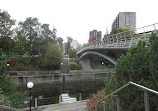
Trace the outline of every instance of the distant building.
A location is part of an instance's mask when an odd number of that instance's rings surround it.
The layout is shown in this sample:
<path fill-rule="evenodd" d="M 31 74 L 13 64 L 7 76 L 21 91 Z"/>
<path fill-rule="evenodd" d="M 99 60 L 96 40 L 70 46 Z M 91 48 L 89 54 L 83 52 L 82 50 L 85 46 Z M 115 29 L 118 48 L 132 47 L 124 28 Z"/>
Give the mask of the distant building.
<path fill-rule="evenodd" d="M 119 12 L 119 13 L 114 21 L 112 25 L 112 29 L 125 28 L 129 28 L 134 30 L 136 26 L 136 12 Z"/>
<path fill-rule="evenodd" d="M 81 48 L 81 44 L 79 44 L 77 40 L 72 40 L 71 44 L 70 45 L 72 48 L 77 50 L 80 46 Z"/>
<path fill-rule="evenodd" d="M 102 32 L 101 31 L 93 30 L 94 31 L 90 31 L 89 34 L 89 38 L 88 42 L 90 42 L 94 40 L 100 40 L 102 35 Z"/>

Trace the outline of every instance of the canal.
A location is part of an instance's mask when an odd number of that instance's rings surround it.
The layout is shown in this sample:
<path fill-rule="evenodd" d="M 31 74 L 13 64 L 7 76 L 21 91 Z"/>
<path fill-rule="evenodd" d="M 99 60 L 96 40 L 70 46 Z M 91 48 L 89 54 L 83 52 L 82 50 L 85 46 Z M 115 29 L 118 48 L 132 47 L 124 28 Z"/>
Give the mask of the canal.
<path fill-rule="evenodd" d="M 83 81 L 81 82 L 76 82 L 62 83 L 58 83 L 36 84 L 32 89 L 32 100 L 34 101 L 36 97 L 38 100 L 38 105 L 44 105 L 51 104 L 55 104 L 59 102 L 59 95 L 63 93 L 69 93 L 70 97 L 76 97 L 78 101 L 79 99 L 79 94 L 81 93 L 83 101 L 89 97 L 90 94 L 96 93 L 95 92 L 104 88 L 104 81 Z M 29 89 L 25 86 L 27 85 L 22 85 L 17 87 L 18 90 L 22 90 L 27 91 L 27 94 L 29 94 Z M 26 106 L 28 106 L 27 104 Z"/>
<path fill-rule="evenodd" d="M 34 72 L 10 72 L 10 74 L 12 78 L 14 83 L 17 87 L 17 90 L 23 90 L 27 92 L 28 96 L 29 97 L 29 90 L 26 85 L 30 81 L 34 83 L 34 87 L 32 89 L 32 106 L 33 106 L 35 98 L 39 99 L 38 100 L 38 105 L 41 105 L 54 104 L 59 102 L 59 95 L 63 93 L 69 93 L 70 97 L 76 97 L 78 101 L 79 99 L 80 92 L 83 100 L 87 99 L 90 95 L 91 94 L 95 93 L 99 90 L 103 89 L 104 87 L 105 82 L 107 73 L 108 73 L 113 70 L 101 70 L 95 71 L 97 70 L 93 70 L 89 71 L 72 71 L 68 74 L 62 74 L 58 72 Z M 25 101 L 29 101 L 29 98 Z M 28 103 L 26 106 L 27 107 Z"/>

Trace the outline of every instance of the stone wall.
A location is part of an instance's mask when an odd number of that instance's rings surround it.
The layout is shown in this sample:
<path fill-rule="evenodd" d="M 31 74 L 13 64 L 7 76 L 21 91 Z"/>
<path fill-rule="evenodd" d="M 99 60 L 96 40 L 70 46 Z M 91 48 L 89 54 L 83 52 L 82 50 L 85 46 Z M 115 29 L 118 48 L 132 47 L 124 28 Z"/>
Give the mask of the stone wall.
<path fill-rule="evenodd" d="M 24 85 L 28 83 L 30 81 L 34 83 L 35 84 L 39 84 L 52 83 L 56 84 L 54 83 L 63 83 L 63 82 L 67 83 L 75 81 L 77 82 L 78 81 L 86 81 L 101 80 L 105 80 L 106 78 L 106 74 L 109 72 L 113 72 L 113 69 L 106 69 L 102 70 L 72 70 L 68 73 L 70 74 L 59 73 L 61 72 L 59 70 L 53 71 L 10 71 L 9 74 L 13 80 L 14 84 L 19 85 Z"/>

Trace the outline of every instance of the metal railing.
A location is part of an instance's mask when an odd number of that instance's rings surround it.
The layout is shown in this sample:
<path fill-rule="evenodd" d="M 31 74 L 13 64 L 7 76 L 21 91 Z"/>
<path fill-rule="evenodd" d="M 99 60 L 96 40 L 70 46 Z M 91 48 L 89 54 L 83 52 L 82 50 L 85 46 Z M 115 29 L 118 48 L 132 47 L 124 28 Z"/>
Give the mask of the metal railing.
<path fill-rule="evenodd" d="M 78 54 L 85 50 L 94 49 L 101 49 L 106 48 L 111 49 L 116 48 L 114 49 L 118 48 L 123 49 L 121 48 L 126 48 L 126 49 L 131 47 L 132 46 L 137 44 L 139 40 L 143 40 L 147 42 L 149 41 L 149 39 L 148 35 L 153 31 L 157 30 L 158 23 L 157 23 L 150 25 L 135 29 L 136 30 L 130 30 L 111 35 L 111 34 L 104 36 L 104 38 L 100 40 L 95 40 L 89 43 L 88 43 L 82 47 L 83 48 L 78 49 L 77 54 Z"/>
<path fill-rule="evenodd" d="M 158 91 L 153 90 L 149 88 L 143 86 L 135 83 L 133 82 L 128 82 L 128 83 L 124 85 L 108 95 L 98 101 L 86 108 L 81 111 L 93 111 L 91 109 L 92 107 L 96 109 L 94 110 L 97 111 L 97 105 L 100 103 L 104 103 L 102 104 L 103 108 L 103 111 L 106 111 L 105 106 L 105 101 L 104 100 L 112 96 L 116 96 L 116 99 L 117 111 L 120 111 L 119 101 L 118 100 L 118 96 L 116 95 L 115 94 L 122 90 L 130 85 L 136 86 L 137 87 L 143 90 L 144 92 L 144 101 L 145 111 L 150 111 L 149 98 L 148 92 L 149 93 L 150 92 L 154 94 L 158 95 Z"/>
<path fill-rule="evenodd" d="M 18 109 L 12 108 L 11 108 L 7 106 L 0 105 L 0 111 L 23 111 Z"/>

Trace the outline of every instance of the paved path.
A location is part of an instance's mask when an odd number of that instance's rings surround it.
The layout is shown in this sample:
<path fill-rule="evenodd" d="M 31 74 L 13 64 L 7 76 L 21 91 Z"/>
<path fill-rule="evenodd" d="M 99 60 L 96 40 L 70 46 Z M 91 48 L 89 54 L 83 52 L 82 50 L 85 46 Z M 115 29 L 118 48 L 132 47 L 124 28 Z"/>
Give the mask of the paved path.
<path fill-rule="evenodd" d="M 63 104 L 59 105 L 58 104 L 52 105 L 48 105 L 43 107 L 42 110 L 39 111 L 80 111 L 86 107 L 86 101 L 84 101 L 78 102 L 80 101 L 72 103 L 67 104 Z"/>

